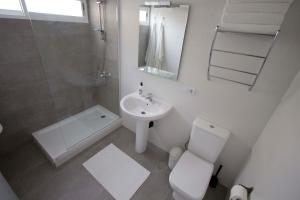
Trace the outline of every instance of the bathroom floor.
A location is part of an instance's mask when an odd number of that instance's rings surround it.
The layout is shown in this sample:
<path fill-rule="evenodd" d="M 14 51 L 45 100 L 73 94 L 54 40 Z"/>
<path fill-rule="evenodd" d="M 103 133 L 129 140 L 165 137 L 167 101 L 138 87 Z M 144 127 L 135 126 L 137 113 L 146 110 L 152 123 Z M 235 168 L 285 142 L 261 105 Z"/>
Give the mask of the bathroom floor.
<path fill-rule="evenodd" d="M 167 165 L 168 158 L 168 154 L 153 145 L 149 144 L 147 151 L 143 154 L 137 154 L 134 149 L 134 142 L 135 138 L 133 133 L 124 127 L 121 127 L 86 150 L 57 169 L 46 159 L 39 148 L 33 142 L 22 146 L 14 152 L 1 159 L 0 166 L 0 170 L 8 181 L 14 190 L 21 199 L 32 200 L 107 200 L 113 200 L 113 198 L 86 170 L 81 164 L 87 160 L 109 144 L 112 143 L 138 162 L 151 172 L 150 176 L 136 193 L 132 199 L 137 200 L 172 200 L 172 192 L 168 182 L 168 178 L 170 171 Z M 204 200 L 224 200 L 228 189 L 220 185 L 215 189 L 209 188 Z"/>

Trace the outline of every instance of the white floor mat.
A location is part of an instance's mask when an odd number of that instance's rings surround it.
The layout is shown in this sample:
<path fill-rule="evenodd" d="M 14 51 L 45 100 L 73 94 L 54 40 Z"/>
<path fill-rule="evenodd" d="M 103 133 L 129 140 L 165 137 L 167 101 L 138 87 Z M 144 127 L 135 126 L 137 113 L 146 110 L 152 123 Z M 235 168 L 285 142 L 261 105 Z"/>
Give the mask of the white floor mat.
<path fill-rule="evenodd" d="M 147 170 L 114 145 L 110 144 L 102 150 L 86 161 L 83 165 L 100 184 L 117 200 L 129 200 L 143 183 L 151 173 Z"/>

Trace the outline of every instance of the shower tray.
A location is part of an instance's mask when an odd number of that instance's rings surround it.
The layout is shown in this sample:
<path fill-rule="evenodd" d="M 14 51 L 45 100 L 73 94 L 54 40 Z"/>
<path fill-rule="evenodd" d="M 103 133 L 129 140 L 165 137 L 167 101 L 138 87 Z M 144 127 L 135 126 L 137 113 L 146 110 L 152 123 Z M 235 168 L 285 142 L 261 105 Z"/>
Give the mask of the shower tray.
<path fill-rule="evenodd" d="M 34 140 L 35 140 L 45 153 L 50 161 L 57 167 L 73 157 L 82 151 L 107 135 L 113 131 L 121 126 L 121 118 L 117 115 L 111 112 L 105 108 L 99 105 L 97 105 L 77 114 L 56 123 L 33 133 Z"/>

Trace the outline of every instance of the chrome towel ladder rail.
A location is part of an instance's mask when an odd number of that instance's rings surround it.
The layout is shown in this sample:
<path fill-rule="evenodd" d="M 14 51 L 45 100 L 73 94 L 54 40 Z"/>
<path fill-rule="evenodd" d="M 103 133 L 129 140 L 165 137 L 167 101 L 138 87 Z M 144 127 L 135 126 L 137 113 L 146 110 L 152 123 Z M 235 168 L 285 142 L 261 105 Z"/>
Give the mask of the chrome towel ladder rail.
<path fill-rule="evenodd" d="M 211 77 L 220 79 L 248 86 L 250 91 L 252 90 L 256 83 L 258 78 L 260 75 L 268 57 L 273 47 L 278 35 L 280 31 L 276 31 L 276 33 L 272 34 L 257 33 L 243 32 L 235 31 L 223 30 L 218 27 L 217 25 L 216 30 L 213 39 L 210 51 L 209 58 L 209 62 L 207 74 L 207 79 L 211 81 Z M 268 36 L 273 37 L 273 38 L 272 42 L 265 56 L 256 55 L 240 52 L 231 51 L 218 49 L 215 49 L 215 43 L 217 36 L 217 34 L 223 32 L 234 33 L 248 35 Z M 246 71 L 235 69 L 231 67 L 217 65 L 213 65 L 211 62 L 212 59 L 212 55 L 214 51 L 225 53 L 233 54 L 252 57 L 263 59 L 263 61 L 257 73 L 254 73 Z M 213 67 L 220 68 L 222 69 L 229 70 L 241 73 L 253 75 L 254 79 L 252 83 L 250 84 L 239 81 L 234 80 L 219 76 L 213 75 L 211 73 L 210 68 Z"/>

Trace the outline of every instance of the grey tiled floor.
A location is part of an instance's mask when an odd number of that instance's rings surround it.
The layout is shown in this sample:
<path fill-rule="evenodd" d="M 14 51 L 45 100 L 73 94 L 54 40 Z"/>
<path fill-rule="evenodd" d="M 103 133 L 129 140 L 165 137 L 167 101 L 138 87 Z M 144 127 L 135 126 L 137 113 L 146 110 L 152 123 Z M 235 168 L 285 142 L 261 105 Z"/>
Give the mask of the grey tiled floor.
<path fill-rule="evenodd" d="M 40 150 L 35 144 L 31 143 L 24 145 L 11 154 L 1 159 L 0 166 L 0 170 L 6 178 L 14 190 L 21 199 L 30 200 L 105 200 L 113 200 L 112 196 L 88 173 L 82 165 L 89 158 L 109 144 L 112 143 L 138 162 L 151 172 L 150 176 L 136 193 L 132 200 L 172 200 L 171 189 L 168 182 L 169 170 L 167 164 L 168 155 L 153 145 L 149 144 L 147 151 L 142 154 L 137 154 L 134 150 L 134 134 L 124 127 L 121 127 L 74 158 L 57 169 L 45 158 Z M 206 195 L 205 200 L 219 200 L 224 199 L 227 191 L 225 187 L 219 186 L 215 189 L 209 188 Z"/>

